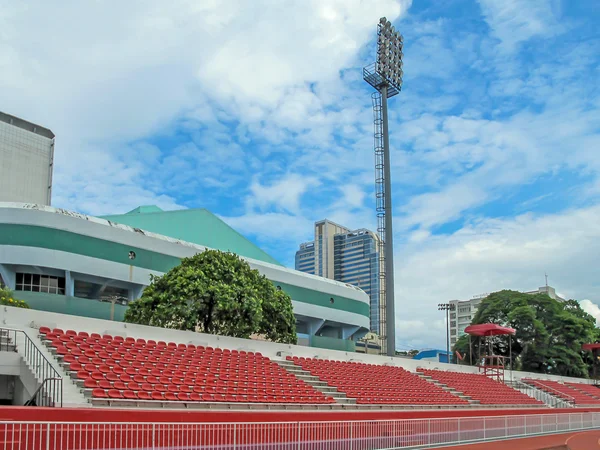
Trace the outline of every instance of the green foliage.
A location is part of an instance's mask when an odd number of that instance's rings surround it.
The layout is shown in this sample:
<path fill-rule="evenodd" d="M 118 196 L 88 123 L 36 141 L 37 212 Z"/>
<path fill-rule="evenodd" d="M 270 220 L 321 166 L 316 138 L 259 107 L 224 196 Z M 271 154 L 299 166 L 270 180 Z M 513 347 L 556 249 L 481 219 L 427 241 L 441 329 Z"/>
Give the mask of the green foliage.
<path fill-rule="evenodd" d="M 517 333 L 512 337 L 502 336 L 493 338 L 494 353 L 509 357 L 509 338 L 512 345 L 512 354 L 516 369 L 527 371 L 567 376 L 584 377 L 589 376 L 591 359 L 581 348 L 584 343 L 593 342 L 600 336 L 593 317 L 582 310 L 578 302 L 574 300 L 562 302 L 555 300 L 544 294 L 533 295 L 507 290 L 489 294 L 481 303 L 471 324 L 493 323 L 514 328 Z M 457 342 L 454 349 L 465 355 L 464 359 L 468 365 L 470 352 L 468 336 L 462 336 Z M 473 364 L 477 362 L 478 349 L 477 338 L 472 338 Z"/>
<path fill-rule="evenodd" d="M 0 288 L 0 305 L 16 307 L 30 309 L 29 305 L 25 301 L 14 298 L 13 292 L 7 288 Z"/>
<path fill-rule="evenodd" d="M 276 342 L 296 344 L 297 340 L 295 319 L 290 296 L 278 289 L 265 277 L 256 270 L 251 269 L 248 263 L 232 253 L 211 250 L 207 250 L 192 257 L 183 259 L 180 264 L 161 277 L 153 277 L 150 285 L 145 289 L 141 298 L 130 303 L 125 315 L 125 322 L 168 328 L 244 338 L 248 338 L 252 335 L 263 335 L 266 339 Z"/>

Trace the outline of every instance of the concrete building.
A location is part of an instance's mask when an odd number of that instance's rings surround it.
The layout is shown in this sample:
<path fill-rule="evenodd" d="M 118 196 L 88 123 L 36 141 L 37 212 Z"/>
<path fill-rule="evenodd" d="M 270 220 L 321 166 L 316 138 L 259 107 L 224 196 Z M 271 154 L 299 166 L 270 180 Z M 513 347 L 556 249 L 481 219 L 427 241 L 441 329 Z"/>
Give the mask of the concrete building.
<path fill-rule="evenodd" d="M 323 220 L 315 223 L 315 240 L 301 244 L 295 258 L 295 268 L 300 271 L 317 275 L 359 287 L 369 295 L 370 301 L 370 330 L 379 334 L 383 334 L 380 328 L 380 314 L 385 305 L 385 294 L 380 287 L 380 275 L 383 269 L 381 260 L 379 256 L 380 246 L 380 239 L 377 234 L 365 229 L 352 230 L 328 220 Z"/>
<path fill-rule="evenodd" d="M 0 202 L 16 202 L 33 203 L 43 205 L 51 205 L 51 200 L 55 134 L 48 129 L 8 114 L 0 112 Z"/>
<path fill-rule="evenodd" d="M 455 308 L 449 313 L 450 321 L 449 327 L 450 337 L 450 345 L 453 346 L 460 337 L 464 335 L 465 328 L 470 325 L 472 320 L 476 313 L 481 301 L 489 295 L 488 293 L 475 296 L 469 300 L 453 300 L 449 302 Z M 546 294 L 552 298 L 561 301 L 565 300 L 556 294 L 555 288 L 548 286 L 544 286 L 534 290 L 524 292 L 527 294 Z"/>
<path fill-rule="evenodd" d="M 161 275 L 178 264 L 181 258 L 191 256 L 208 248 L 231 251 L 246 259 L 252 268 L 256 269 L 291 296 L 297 323 L 299 342 L 309 346 L 355 352 L 355 342 L 365 335 L 369 328 L 369 296 L 359 288 L 286 268 L 207 210 L 203 209 L 164 211 L 155 206 L 139 207 L 126 214 L 98 218 L 45 206 L 15 203 L 0 203 L 0 279 L 11 289 L 15 290 L 17 298 L 27 301 L 33 309 L 93 318 L 122 321 L 128 302 L 139 298 L 150 281 L 150 275 Z"/>

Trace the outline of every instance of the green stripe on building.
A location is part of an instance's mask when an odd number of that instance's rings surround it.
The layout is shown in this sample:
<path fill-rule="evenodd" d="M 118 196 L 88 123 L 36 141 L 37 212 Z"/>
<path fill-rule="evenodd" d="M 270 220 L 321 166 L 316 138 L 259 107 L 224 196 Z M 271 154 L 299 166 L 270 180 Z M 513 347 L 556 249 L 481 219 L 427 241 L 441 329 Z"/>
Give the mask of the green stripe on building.
<path fill-rule="evenodd" d="M 34 247 L 60 251 L 138 267 L 158 272 L 167 272 L 180 263 L 180 258 L 136 247 L 58 229 L 30 225 L 0 224 L 0 245 L 6 245 Z M 331 301 L 332 295 L 306 288 L 273 281 L 277 285 L 281 286 L 282 290 L 289 294 L 295 301 L 358 314 L 369 318 L 369 304 L 343 297 L 334 297 L 333 304 Z M 137 254 L 134 260 L 129 259 L 129 251 L 133 251 Z"/>

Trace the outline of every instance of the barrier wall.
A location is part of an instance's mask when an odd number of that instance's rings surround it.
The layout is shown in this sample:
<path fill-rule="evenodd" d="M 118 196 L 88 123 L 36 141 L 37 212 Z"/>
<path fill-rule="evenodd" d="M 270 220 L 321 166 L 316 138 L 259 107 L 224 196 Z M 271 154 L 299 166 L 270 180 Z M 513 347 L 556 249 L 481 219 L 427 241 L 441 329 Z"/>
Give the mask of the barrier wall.
<path fill-rule="evenodd" d="M 399 366 L 413 372 L 419 367 L 432 369 L 449 370 L 460 372 L 477 373 L 478 369 L 474 367 L 396 357 L 363 354 L 284 344 L 203 334 L 193 332 L 172 330 L 68 315 L 9 307 L 0 307 L 0 320 L 6 328 L 33 329 L 43 326 L 105 334 L 118 335 L 180 343 L 201 345 L 224 348 L 259 352 L 271 358 L 277 358 L 278 354 L 346 361 L 353 361 L 374 364 Z M 576 382 L 591 383 L 591 381 L 582 379 L 513 371 L 506 371 L 506 377 L 516 379 L 533 377 L 534 378 Z"/>
<path fill-rule="evenodd" d="M 573 413 L 575 409 L 553 409 L 549 408 L 476 410 L 472 409 L 440 410 L 366 411 L 227 411 L 150 409 L 84 408 L 46 408 L 12 407 L 0 407 L 0 421 L 104 422 L 119 423 L 135 422 L 152 423 L 257 423 L 290 422 L 339 421 L 400 420 L 439 418 L 514 416 Z M 600 412 L 600 408 L 576 408 L 576 413 Z"/>
<path fill-rule="evenodd" d="M 569 413 L 571 414 L 517 415 L 490 417 L 365 421 L 290 422 L 234 423 L 152 423 L 128 421 L 123 423 L 105 422 L 16 422 L 0 421 L 0 442 L 6 450 L 85 450 L 89 449 L 118 450 L 151 450 L 166 449 L 225 450 L 375 450 L 396 448 L 435 447 L 445 444 L 457 444 L 572 431 L 597 429 L 600 425 L 600 413 Z"/>

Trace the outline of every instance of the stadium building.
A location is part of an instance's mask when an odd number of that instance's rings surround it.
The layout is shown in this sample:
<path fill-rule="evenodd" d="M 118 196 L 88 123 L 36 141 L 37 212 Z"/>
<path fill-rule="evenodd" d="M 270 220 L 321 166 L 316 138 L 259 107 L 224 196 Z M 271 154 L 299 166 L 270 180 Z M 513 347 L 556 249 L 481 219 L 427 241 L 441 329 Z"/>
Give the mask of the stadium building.
<path fill-rule="evenodd" d="M 299 343 L 308 346 L 349 351 L 355 351 L 355 343 L 369 330 L 369 296 L 362 290 L 352 285 L 307 274 L 286 268 L 208 211 L 203 209 L 164 211 L 155 206 L 139 207 L 126 214 L 99 218 L 41 205 L 17 203 L 0 203 L 0 282 L 17 292 L 18 298 L 27 301 L 32 309 L 92 318 L 122 321 L 128 302 L 139 298 L 151 275 L 161 275 L 178 264 L 181 258 L 191 256 L 207 248 L 234 252 L 247 260 L 252 268 L 256 269 L 291 296 L 297 323 Z"/>

